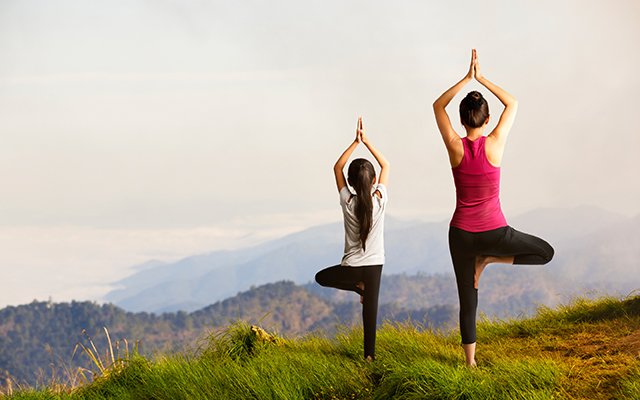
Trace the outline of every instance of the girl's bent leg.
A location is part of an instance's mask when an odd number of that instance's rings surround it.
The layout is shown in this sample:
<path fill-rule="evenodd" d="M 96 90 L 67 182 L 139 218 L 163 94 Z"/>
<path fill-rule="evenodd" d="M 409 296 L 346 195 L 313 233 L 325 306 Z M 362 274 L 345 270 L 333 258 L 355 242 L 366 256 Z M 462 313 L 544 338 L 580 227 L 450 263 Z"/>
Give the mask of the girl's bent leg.
<path fill-rule="evenodd" d="M 361 267 L 352 267 L 338 265 L 326 268 L 318 272 L 315 276 L 316 282 L 322 286 L 335 288 L 343 290 L 353 291 L 359 294 L 362 294 L 362 290 L 357 287 L 358 282 L 363 281 L 360 277 L 361 273 L 360 271 Z"/>

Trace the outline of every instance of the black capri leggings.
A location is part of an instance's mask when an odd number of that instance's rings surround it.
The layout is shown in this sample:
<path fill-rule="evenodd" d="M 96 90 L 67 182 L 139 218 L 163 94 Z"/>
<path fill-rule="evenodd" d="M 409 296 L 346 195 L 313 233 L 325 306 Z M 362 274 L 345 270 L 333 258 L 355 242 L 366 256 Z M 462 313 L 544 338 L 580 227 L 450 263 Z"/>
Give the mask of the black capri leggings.
<path fill-rule="evenodd" d="M 327 287 L 331 287 L 339 289 L 353 291 L 363 296 L 363 308 L 362 315 L 363 319 L 364 341 L 364 358 L 368 357 L 375 358 L 376 325 L 377 321 L 378 299 L 382 265 L 362 266 L 346 266 L 336 265 L 322 270 L 315 275 L 315 279 L 318 284 Z M 364 292 L 355 285 L 360 282 L 364 282 Z"/>
<path fill-rule="evenodd" d="M 456 277 L 460 306 L 460 327 L 463 344 L 470 344 L 476 342 L 476 313 L 478 301 L 478 289 L 474 288 L 474 280 L 476 256 L 514 257 L 514 264 L 535 265 L 547 264 L 553 257 L 555 250 L 545 240 L 516 230 L 509 226 L 482 232 L 470 232 L 451 226 L 449 230 L 449 247 Z"/>

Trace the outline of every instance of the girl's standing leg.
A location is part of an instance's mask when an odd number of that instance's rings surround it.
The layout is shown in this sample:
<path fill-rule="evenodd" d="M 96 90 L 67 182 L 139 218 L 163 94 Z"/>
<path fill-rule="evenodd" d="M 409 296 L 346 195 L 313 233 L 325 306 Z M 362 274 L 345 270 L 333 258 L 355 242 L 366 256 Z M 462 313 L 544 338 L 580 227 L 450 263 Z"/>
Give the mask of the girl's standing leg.
<path fill-rule="evenodd" d="M 364 341 L 364 358 L 375 359 L 375 350 L 377 319 L 378 304 L 380 281 L 382 269 L 382 265 L 360 267 L 363 271 L 362 277 L 364 282 L 363 305 L 362 315 L 363 319 Z"/>

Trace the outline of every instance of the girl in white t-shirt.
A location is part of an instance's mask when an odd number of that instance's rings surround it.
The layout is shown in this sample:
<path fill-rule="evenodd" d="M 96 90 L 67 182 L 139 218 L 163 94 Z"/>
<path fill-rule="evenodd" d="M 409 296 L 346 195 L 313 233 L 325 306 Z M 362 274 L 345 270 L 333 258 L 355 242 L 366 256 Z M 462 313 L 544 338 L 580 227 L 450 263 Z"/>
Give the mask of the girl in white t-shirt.
<path fill-rule="evenodd" d="M 344 254 L 340 265 L 329 267 L 318 272 L 315 277 L 316 281 L 323 286 L 353 291 L 360 294 L 363 306 L 364 356 L 368 359 L 375 359 L 376 326 L 380 278 L 385 258 L 383 236 L 384 222 L 387 200 L 386 186 L 389 172 L 389 164 L 382 154 L 372 146 L 365 134 L 360 116 L 357 123 L 356 138 L 342 154 L 334 166 L 334 172 L 344 219 L 345 237 Z M 364 144 L 374 157 L 380 166 L 380 175 L 377 181 L 374 166 L 367 159 L 354 159 L 349 166 L 346 180 L 343 169 L 352 153 L 360 143 Z M 354 189 L 355 193 L 350 190 L 347 183 Z"/>

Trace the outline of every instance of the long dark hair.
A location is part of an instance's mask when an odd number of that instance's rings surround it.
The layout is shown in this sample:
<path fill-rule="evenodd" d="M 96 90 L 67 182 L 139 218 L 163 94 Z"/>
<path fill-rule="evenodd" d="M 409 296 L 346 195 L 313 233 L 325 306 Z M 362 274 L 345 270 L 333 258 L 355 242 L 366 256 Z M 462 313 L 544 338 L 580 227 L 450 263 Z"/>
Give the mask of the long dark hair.
<path fill-rule="evenodd" d="M 477 128 L 483 125 L 489 116 L 489 111 L 488 104 L 480 92 L 471 90 L 461 102 L 459 107 L 461 122 L 466 126 L 470 128 Z"/>
<path fill-rule="evenodd" d="M 363 250 L 366 250 L 366 240 L 369 234 L 371 228 L 372 222 L 373 204 L 371 191 L 375 177 L 375 170 L 370 161 L 360 158 L 352 161 L 348 169 L 348 183 L 355 189 L 357 196 L 357 200 L 355 204 L 355 214 L 360 226 L 359 235 Z"/>

